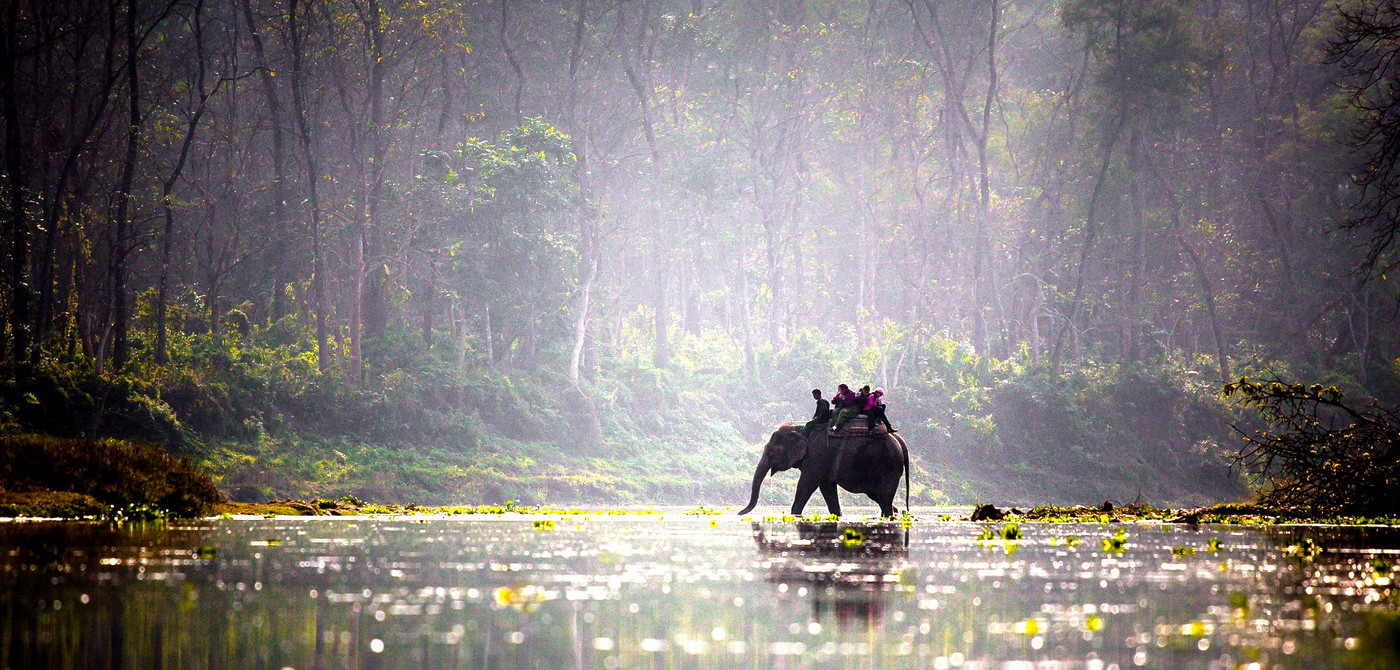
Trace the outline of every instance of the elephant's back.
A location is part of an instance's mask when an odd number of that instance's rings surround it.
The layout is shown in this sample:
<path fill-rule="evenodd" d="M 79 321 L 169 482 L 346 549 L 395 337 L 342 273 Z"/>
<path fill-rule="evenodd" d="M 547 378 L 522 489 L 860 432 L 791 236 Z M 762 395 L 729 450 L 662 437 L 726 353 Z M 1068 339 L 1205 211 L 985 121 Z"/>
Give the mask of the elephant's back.
<path fill-rule="evenodd" d="M 833 436 L 829 438 L 833 446 L 838 450 L 854 454 L 865 470 L 885 472 L 898 468 L 902 470 L 905 462 L 903 445 L 894 434 L 883 433 L 860 436 Z"/>

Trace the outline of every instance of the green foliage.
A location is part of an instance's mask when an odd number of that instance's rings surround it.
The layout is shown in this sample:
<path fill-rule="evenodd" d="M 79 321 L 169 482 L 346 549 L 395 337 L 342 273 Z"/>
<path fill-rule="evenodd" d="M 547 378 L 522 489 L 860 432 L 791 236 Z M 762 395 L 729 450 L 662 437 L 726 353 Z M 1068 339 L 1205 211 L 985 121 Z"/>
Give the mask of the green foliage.
<path fill-rule="evenodd" d="M 150 515 L 188 517 L 205 514 L 223 498 L 207 475 L 196 470 L 188 460 L 174 457 L 158 447 L 110 439 L 70 439 L 25 435 L 0 438 L 0 489 L 16 492 L 64 492 L 84 495 L 114 509 L 114 514 L 121 518 Z"/>

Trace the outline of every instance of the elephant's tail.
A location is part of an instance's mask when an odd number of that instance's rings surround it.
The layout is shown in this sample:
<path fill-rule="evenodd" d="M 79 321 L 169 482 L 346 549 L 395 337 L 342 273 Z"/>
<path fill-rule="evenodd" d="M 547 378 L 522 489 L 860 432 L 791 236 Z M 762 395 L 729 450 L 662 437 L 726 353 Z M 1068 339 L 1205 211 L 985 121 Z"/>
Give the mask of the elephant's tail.
<path fill-rule="evenodd" d="M 909 450 L 906 442 L 901 437 L 895 436 L 902 448 L 903 453 L 906 496 L 906 504 L 905 513 L 912 515 L 910 504 L 910 473 Z"/>

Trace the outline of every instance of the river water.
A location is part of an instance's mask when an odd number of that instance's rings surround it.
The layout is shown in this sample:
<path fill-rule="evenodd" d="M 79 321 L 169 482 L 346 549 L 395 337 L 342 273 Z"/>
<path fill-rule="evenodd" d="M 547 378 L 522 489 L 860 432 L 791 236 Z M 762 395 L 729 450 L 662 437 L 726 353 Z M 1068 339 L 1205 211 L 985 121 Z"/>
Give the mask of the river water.
<path fill-rule="evenodd" d="M 1400 565 L 1400 530 L 1374 527 L 1258 527 L 1139 524 L 1020 524 L 1020 539 L 1004 540 L 1005 525 L 944 521 L 928 512 L 911 524 L 872 521 L 804 522 L 666 513 L 638 515 L 256 518 L 122 526 L 67 522 L 0 522 L 0 662 L 11 668 L 832 668 L 1275 668 L 1394 667 L 1400 633 L 1388 567 Z"/>

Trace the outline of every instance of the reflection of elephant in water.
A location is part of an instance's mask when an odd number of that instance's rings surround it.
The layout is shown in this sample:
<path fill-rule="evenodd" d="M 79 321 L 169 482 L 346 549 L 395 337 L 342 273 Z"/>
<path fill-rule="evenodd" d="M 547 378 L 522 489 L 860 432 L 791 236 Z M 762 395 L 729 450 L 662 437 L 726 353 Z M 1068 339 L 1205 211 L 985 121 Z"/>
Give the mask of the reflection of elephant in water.
<path fill-rule="evenodd" d="M 825 430 L 814 431 L 814 435 L 803 437 L 800 426 L 784 425 L 772 434 L 755 469 L 749 503 L 739 514 L 748 514 L 757 505 L 762 481 L 766 475 L 796 467 L 801 471 L 791 512 L 800 516 L 813 491 L 820 490 L 831 514 L 839 515 L 838 486 L 854 493 L 865 493 L 879 505 L 883 516 L 890 517 L 896 515 L 893 503 L 901 475 L 905 475 L 906 509 L 909 501 L 907 444 L 897 435 L 887 434 L 843 437 L 827 435 Z"/>
<path fill-rule="evenodd" d="M 894 523 L 868 523 L 798 522 L 794 524 L 753 524 L 754 538 L 764 557 L 763 563 L 771 583 L 808 585 L 815 619 L 820 620 L 828 611 L 843 625 L 864 624 L 867 628 L 879 622 L 883 615 L 887 595 L 894 587 L 890 582 L 917 576 L 906 573 L 912 569 L 907 562 L 908 534 L 901 524 Z"/>

